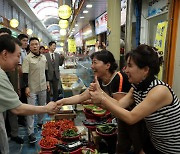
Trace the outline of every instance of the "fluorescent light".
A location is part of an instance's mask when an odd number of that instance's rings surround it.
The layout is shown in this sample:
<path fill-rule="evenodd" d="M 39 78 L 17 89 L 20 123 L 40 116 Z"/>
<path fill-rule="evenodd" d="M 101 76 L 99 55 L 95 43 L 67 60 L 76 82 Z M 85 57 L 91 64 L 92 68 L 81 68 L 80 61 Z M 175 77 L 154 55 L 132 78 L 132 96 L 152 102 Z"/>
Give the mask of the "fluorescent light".
<path fill-rule="evenodd" d="M 85 17 L 83 16 L 79 17 L 82 19 Z"/>
<path fill-rule="evenodd" d="M 75 24 L 76 28 L 78 25 L 79 24 Z"/>
<path fill-rule="evenodd" d="M 85 14 L 89 12 L 86 10 L 83 11 L 84 15 Z"/>
<path fill-rule="evenodd" d="M 87 6 L 86 4 L 86 8 L 92 8 L 92 4 L 88 4 Z"/>

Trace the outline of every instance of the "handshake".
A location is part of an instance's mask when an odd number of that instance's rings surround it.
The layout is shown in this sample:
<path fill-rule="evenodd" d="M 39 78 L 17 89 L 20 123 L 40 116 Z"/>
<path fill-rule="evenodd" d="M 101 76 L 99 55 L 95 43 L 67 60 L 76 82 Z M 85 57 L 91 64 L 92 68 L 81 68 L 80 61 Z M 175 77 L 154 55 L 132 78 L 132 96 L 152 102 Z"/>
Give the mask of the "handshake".
<path fill-rule="evenodd" d="M 48 104 L 44 106 L 46 113 L 49 113 L 47 114 L 52 115 L 57 114 L 63 105 L 61 102 L 61 100 L 56 101 L 58 102 L 54 102 L 52 101 L 48 103 Z"/>
<path fill-rule="evenodd" d="M 102 102 L 102 98 L 106 97 L 103 95 L 106 95 L 100 87 L 99 83 L 97 79 L 97 77 L 95 77 L 95 82 L 90 84 L 89 88 L 85 91 L 82 94 L 73 96 L 68 98 L 64 98 L 55 102 L 50 102 L 44 107 L 46 107 L 48 112 L 46 113 L 50 114 L 54 114 L 59 112 L 60 108 L 64 105 L 74 105 L 80 103 L 86 104 L 93 103 L 99 105 L 101 104 L 98 104 Z"/>

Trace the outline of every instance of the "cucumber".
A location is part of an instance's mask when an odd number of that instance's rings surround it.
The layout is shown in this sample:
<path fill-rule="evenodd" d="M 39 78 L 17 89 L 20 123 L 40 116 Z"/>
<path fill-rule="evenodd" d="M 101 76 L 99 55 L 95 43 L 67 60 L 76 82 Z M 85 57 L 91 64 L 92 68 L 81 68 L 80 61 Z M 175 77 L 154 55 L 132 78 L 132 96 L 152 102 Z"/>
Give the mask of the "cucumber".
<path fill-rule="evenodd" d="M 102 111 L 96 111 L 92 113 L 96 114 L 100 114 L 98 115 L 104 114 L 107 112 L 104 110 Z"/>
<path fill-rule="evenodd" d="M 114 127 L 108 124 L 104 124 L 102 125 L 98 125 L 97 128 L 100 132 L 105 134 L 109 134 L 113 133 L 116 128 L 117 127 Z"/>

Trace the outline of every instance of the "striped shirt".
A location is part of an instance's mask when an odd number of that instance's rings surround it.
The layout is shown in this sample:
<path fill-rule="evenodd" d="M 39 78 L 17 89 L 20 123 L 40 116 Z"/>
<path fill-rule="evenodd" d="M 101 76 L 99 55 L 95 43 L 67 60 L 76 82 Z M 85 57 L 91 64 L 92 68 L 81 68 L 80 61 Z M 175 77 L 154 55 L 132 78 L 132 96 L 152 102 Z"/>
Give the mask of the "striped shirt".
<path fill-rule="evenodd" d="M 151 140 L 155 148 L 160 151 L 166 154 L 180 154 L 180 101 L 168 84 L 164 83 L 164 82 L 157 79 L 153 79 L 155 80 L 151 81 L 146 90 L 142 90 L 142 91 L 137 89 L 136 86 L 132 85 L 134 88 L 134 94 L 133 92 L 134 99 L 137 105 L 143 101 L 143 100 L 151 89 L 158 85 L 162 85 L 167 87 L 171 93 L 173 97 L 173 100 L 171 104 L 163 107 L 145 118 L 145 123 L 146 121 L 147 128 L 150 134 Z"/>

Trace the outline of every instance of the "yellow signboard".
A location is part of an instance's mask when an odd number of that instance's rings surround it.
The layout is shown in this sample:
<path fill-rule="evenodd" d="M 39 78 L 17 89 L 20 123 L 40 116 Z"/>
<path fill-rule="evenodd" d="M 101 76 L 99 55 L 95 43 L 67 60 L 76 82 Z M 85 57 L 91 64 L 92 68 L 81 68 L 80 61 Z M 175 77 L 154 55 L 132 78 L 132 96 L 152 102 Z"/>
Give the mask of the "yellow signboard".
<path fill-rule="evenodd" d="M 86 46 L 95 45 L 96 41 L 96 39 L 94 39 L 86 41 Z"/>
<path fill-rule="evenodd" d="M 74 39 L 68 39 L 68 52 L 76 52 L 76 44 Z"/>
<path fill-rule="evenodd" d="M 166 21 L 160 23 L 159 24 L 158 22 L 156 35 L 155 39 L 155 43 L 154 46 L 159 50 L 157 51 L 161 54 L 160 55 L 164 57 L 164 53 L 165 47 L 166 37 L 168 22 Z M 160 71 L 158 75 L 158 78 L 162 80 L 163 68 L 163 66 L 161 66 L 160 69 Z"/>

